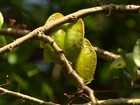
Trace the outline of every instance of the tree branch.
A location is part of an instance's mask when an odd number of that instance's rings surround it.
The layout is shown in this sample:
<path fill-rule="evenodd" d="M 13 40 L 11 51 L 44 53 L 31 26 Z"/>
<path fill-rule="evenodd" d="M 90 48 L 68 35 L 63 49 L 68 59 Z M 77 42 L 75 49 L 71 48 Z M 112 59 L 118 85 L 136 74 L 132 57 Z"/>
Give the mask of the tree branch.
<path fill-rule="evenodd" d="M 104 50 L 97 47 L 94 47 L 95 50 L 97 54 L 97 56 L 103 59 L 108 60 L 108 61 L 113 60 L 119 57 L 120 57 L 120 56 L 111 52 L 107 51 Z"/>
<path fill-rule="evenodd" d="M 46 102 L 42 100 L 40 100 L 36 98 L 26 95 L 22 94 L 21 93 L 8 90 L 1 87 L 0 88 L 1 93 L 2 91 L 1 95 L 7 94 L 10 95 L 20 98 L 31 101 L 40 105 L 58 105 L 60 104 L 56 104 L 51 102 Z"/>
<path fill-rule="evenodd" d="M 10 28 L 4 28 L 0 29 L 0 35 L 5 35 L 17 38 L 24 36 L 27 34 L 28 34 L 32 31 L 28 30 L 22 30 Z"/>
<path fill-rule="evenodd" d="M 58 104 L 50 102 L 46 102 L 42 100 L 40 100 L 36 98 L 26 95 L 16 92 L 5 89 L 1 87 L 0 88 L 1 93 L 2 91 L 1 95 L 5 95 L 5 94 L 13 96 L 24 99 L 25 100 L 31 101 L 39 105 L 61 105 L 59 104 Z M 132 99 L 122 98 L 118 98 L 120 99 L 115 99 L 101 100 L 97 100 L 95 105 L 130 105 L 131 104 L 136 105 L 140 105 L 140 99 Z M 83 104 L 71 104 L 74 105 L 93 105 L 90 103 L 85 103 Z"/>
<path fill-rule="evenodd" d="M 130 99 L 120 98 L 118 99 L 113 99 L 105 100 L 101 100 L 97 102 L 99 105 L 140 105 L 140 99 Z"/>
<path fill-rule="evenodd" d="M 140 105 L 140 99 L 136 99 L 122 98 L 117 98 L 119 99 L 114 99 L 102 100 L 98 100 L 96 104 L 94 105 Z M 74 105 L 93 105 L 90 103 L 86 103 L 84 104 L 71 104 Z"/>
<path fill-rule="evenodd" d="M 0 34 L 3 35 L 8 35 L 9 36 L 18 38 L 19 37 L 25 36 L 25 35 L 30 33 L 32 31 L 28 30 L 21 30 L 9 28 L 3 28 L 1 29 L 0 30 Z M 120 56 L 111 52 L 107 51 L 104 50 L 94 46 L 94 48 L 98 56 L 99 57 L 106 60 L 113 60 L 119 57 Z"/>

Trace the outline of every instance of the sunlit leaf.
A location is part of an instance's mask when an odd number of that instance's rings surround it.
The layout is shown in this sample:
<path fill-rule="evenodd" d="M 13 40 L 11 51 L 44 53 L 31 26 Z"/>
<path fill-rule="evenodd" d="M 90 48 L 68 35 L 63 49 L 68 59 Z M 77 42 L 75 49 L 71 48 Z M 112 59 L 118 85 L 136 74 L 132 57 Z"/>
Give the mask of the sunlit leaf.
<path fill-rule="evenodd" d="M 44 91 L 42 91 L 44 95 L 47 95 L 51 101 L 52 100 L 54 99 L 54 95 L 53 90 L 49 85 L 50 84 L 44 83 L 42 85 L 42 90 Z"/>
<path fill-rule="evenodd" d="M 139 38 L 136 42 L 136 43 L 133 50 L 133 57 L 136 64 L 140 69 L 140 40 Z"/>
<path fill-rule="evenodd" d="M 4 46 L 4 44 L 5 46 L 7 42 L 6 41 L 5 37 L 2 35 L 0 35 L 0 48 Z M 0 54 L 0 57 L 3 58 L 6 56 L 6 52 L 5 54 Z"/>
<path fill-rule="evenodd" d="M 119 57 L 112 62 L 109 68 L 110 71 L 118 69 L 121 69 L 126 67 L 126 65 L 122 57 L 121 56 Z M 132 59 L 132 53 L 130 53 L 125 55 L 128 57 L 131 57 Z"/>
<path fill-rule="evenodd" d="M 133 59 L 131 55 L 131 57 L 126 55 L 125 51 L 124 51 L 121 49 L 118 50 L 118 51 L 122 57 L 126 65 L 127 70 L 130 74 L 132 77 L 132 81 L 135 81 L 136 80 L 138 76 L 137 72 L 138 68 L 137 67 L 135 64 L 134 60 Z"/>
<path fill-rule="evenodd" d="M 2 13 L 0 11 L 0 28 L 1 28 L 4 22 L 4 19 Z"/>
<path fill-rule="evenodd" d="M 11 53 L 7 55 L 9 56 L 7 57 L 9 64 L 16 64 L 18 61 L 17 55 L 15 53 Z"/>
<path fill-rule="evenodd" d="M 6 45 L 6 40 L 4 36 L 0 35 L 0 47 L 4 47 L 2 46 Z"/>
<path fill-rule="evenodd" d="M 111 63 L 110 68 L 110 70 L 119 69 L 126 67 L 125 66 L 125 64 L 122 58 L 123 57 L 120 57 L 116 59 Z"/>
<path fill-rule="evenodd" d="M 114 60 L 110 66 L 109 69 L 109 73 L 110 73 L 114 72 L 114 70 L 121 70 L 119 69 L 124 70 L 123 73 L 125 77 L 132 80 L 131 82 L 133 83 L 137 78 L 138 77 L 137 72 L 138 69 L 134 62 L 133 58 L 133 54 L 131 53 L 126 54 L 123 50 L 120 50 L 119 52 L 121 56 Z"/>

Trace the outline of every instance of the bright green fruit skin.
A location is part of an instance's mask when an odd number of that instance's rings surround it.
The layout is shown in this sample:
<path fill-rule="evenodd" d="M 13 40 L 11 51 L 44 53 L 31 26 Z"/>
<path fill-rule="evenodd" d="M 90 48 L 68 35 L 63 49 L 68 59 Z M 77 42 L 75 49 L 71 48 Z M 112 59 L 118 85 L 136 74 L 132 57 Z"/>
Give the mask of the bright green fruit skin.
<path fill-rule="evenodd" d="M 4 21 L 2 13 L 0 11 L 0 29 L 2 26 Z"/>
<path fill-rule="evenodd" d="M 59 47 L 63 50 L 66 57 L 69 61 L 74 62 L 75 60 L 78 56 L 81 50 L 82 42 L 84 38 L 84 24 L 82 20 L 83 19 L 79 19 L 79 20 L 72 23 L 67 23 L 57 27 L 53 29 L 49 32 L 48 31 L 48 35 L 50 35 L 54 40 Z M 51 44 L 43 43 L 42 41 L 41 45 L 44 49 L 44 59 L 49 62 L 60 63 L 60 60 L 59 60 L 58 56 L 50 45 Z M 49 17 L 46 23 L 47 23 L 56 19 L 63 17 L 63 15 L 59 13 L 55 13 Z"/>
<path fill-rule="evenodd" d="M 0 35 L 0 47 L 4 47 L 2 46 L 6 45 L 6 40 L 4 36 L 2 35 Z M 0 30 L 4 22 L 4 19 L 2 13 L 0 11 Z M 6 54 L 2 54 L 1 56 L 0 54 L 0 58 L 4 58 Z"/>
<path fill-rule="evenodd" d="M 93 47 L 89 41 L 85 38 L 84 39 L 82 44 L 82 48 L 80 52 L 78 57 L 74 63 L 72 63 L 72 65 L 74 69 L 77 73 L 83 80 L 85 84 L 87 84 L 91 83 L 91 82 L 94 78 L 93 79 L 95 71 L 97 62 L 97 58 L 96 53 Z M 63 71 L 66 77 L 70 82 L 71 83 L 77 87 L 78 87 L 82 86 L 77 82 L 76 82 L 75 78 L 74 78 L 68 73 L 64 70 Z"/>
<path fill-rule="evenodd" d="M 89 84 L 93 79 L 96 67 L 97 62 L 97 58 L 96 53 L 93 47 L 89 41 L 88 41 L 85 37 L 83 42 L 81 51 L 76 61 L 75 65 L 75 69 L 78 75 L 83 78 L 83 79 L 85 83 L 85 84 Z"/>

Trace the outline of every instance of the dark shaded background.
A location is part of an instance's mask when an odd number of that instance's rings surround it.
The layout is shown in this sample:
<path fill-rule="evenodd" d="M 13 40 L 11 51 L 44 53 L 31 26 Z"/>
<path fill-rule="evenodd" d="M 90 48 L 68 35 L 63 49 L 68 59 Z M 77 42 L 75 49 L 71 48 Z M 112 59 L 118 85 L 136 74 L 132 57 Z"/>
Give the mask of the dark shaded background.
<path fill-rule="evenodd" d="M 41 99 L 48 101 L 52 101 L 57 103 L 66 104 L 68 98 L 62 94 L 66 93 L 71 94 L 76 92 L 76 88 L 67 81 L 63 74 L 58 68 L 54 70 L 54 64 L 48 64 L 43 61 L 43 49 L 40 48 L 39 41 L 35 40 L 33 41 L 29 41 L 21 45 L 9 53 L 7 53 L 5 57 L 0 59 L 0 84 L 5 83 L 5 79 L 7 74 L 9 76 L 10 84 L 4 87 L 7 89 L 23 93 Z M 121 48 L 127 52 L 132 52 L 135 43 L 138 38 L 140 38 L 140 14 L 118 13 L 112 13 L 107 17 L 108 13 L 100 13 L 91 15 L 84 18 L 85 26 L 85 37 L 89 39 L 93 45 L 97 46 L 111 52 L 117 53 L 117 49 Z M 0 0 L 0 10 L 4 16 L 5 20 L 5 23 L 3 27 L 11 27 L 9 22 L 9 18 L 16 19 L 17 23 L 23 24 L 27 24 L 27 29 L 32 30 L 44 24 L 48 17 L 52 14 L 56 12 L 60 12 L 65 15 L 75 12 L 81 9 L 92 7 L 98 5 L 102 5 L 102 3 L 98 3 L 93 0 Z M 140 97 L 139 91 L 140 92 L 139 88 L 133 87 L 133 89 L 130 85 L 130 81 L 126 80 L 121 70 L 116 71 L 115 74 L 118 78 L 113 78 L 113 76 L 109 74 L 108 70 L 111 63 L 111 61 L 106 61 L 102 59 L 98 58 L 98 63 L 95 75 L 95 79 L 89 86 L 95 90 L 95 94 L 98 99 L 103 99 L 125 97 L 133 98 L 136 97 Z M 6 95 L 2 95 L 0 98 L 0 105 L 35 105 L 34 103 L 26 101 L 24 103 L 19 99 L 15 97 Z M 113 0 L 109 3 L 126 4 L 139 4 L 139 0 L 121 0 L 121 2 L 115 1 L 117 0 Z M 7 43 L 13 42 L 14 38 L 12 37 L 6 36 Z"/>

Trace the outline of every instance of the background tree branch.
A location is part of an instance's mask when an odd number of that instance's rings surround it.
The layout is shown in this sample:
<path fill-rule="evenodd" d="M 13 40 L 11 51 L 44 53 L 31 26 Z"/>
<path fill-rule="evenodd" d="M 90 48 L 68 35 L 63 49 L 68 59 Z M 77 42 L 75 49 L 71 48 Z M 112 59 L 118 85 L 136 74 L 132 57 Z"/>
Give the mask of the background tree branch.
<path fill-rule="evenodd" d="M 25 36 L 25 35 L 30 33 L 32 31 L 28 30 L 23 30 L 8 28 L 3 28 L 1 29 L 0 30 L 0 34 L 9 36 L 18 38 L 19 37 Z M 118 57 L 120 56 L 118 55 L 108 51 L 106 51 L 100 48 L 94 46 L 94 48 L 98 56 L 99 57 L 106 60 L 113 60 L 117 58 Z M 35 39 L 34 37 L 33 41 Z"/>
<path fill-rule="evenodd" d="M 22 94 L 18 92 L 11 91 L 1 87 L 0 88 L 1 93 L 2 91 L 1 95 L 5 95 L 6 94 L 17 97 L 18 98 L 19 98 L 31 101 L 32 102 L 36 103 L 40 105 L 58 105 L 60 104 L 56 104 L 51 102 L 46 102 L 44 101 L 30 96 Z"/>
<path fill-rule="evenodd" d="M 22 94 L 22 93 L 11 91 L 1 87 L 0 88 L 1 95 L 5 95 L 6 94 L 11 96 L 15 96 L 15 97 L 23 99 L 27 101 L 27 100 L 35 103 L 39 105 L 61 105 L 59 104 L 58 104 L 50 102 L 46 102 L 44 101 L 30 96 Z M 117 98 L 119 99 L 115 99 L 101 100 L 97 100 L 95 105 L 130 105 L 131 104 L 136 105 L 140 105 L 140 99 L 136 99 L 122 98 Z M 90 103 L 85 103 L 83 104 L 71 104 L 74 105 L 93 105 Z"/>

